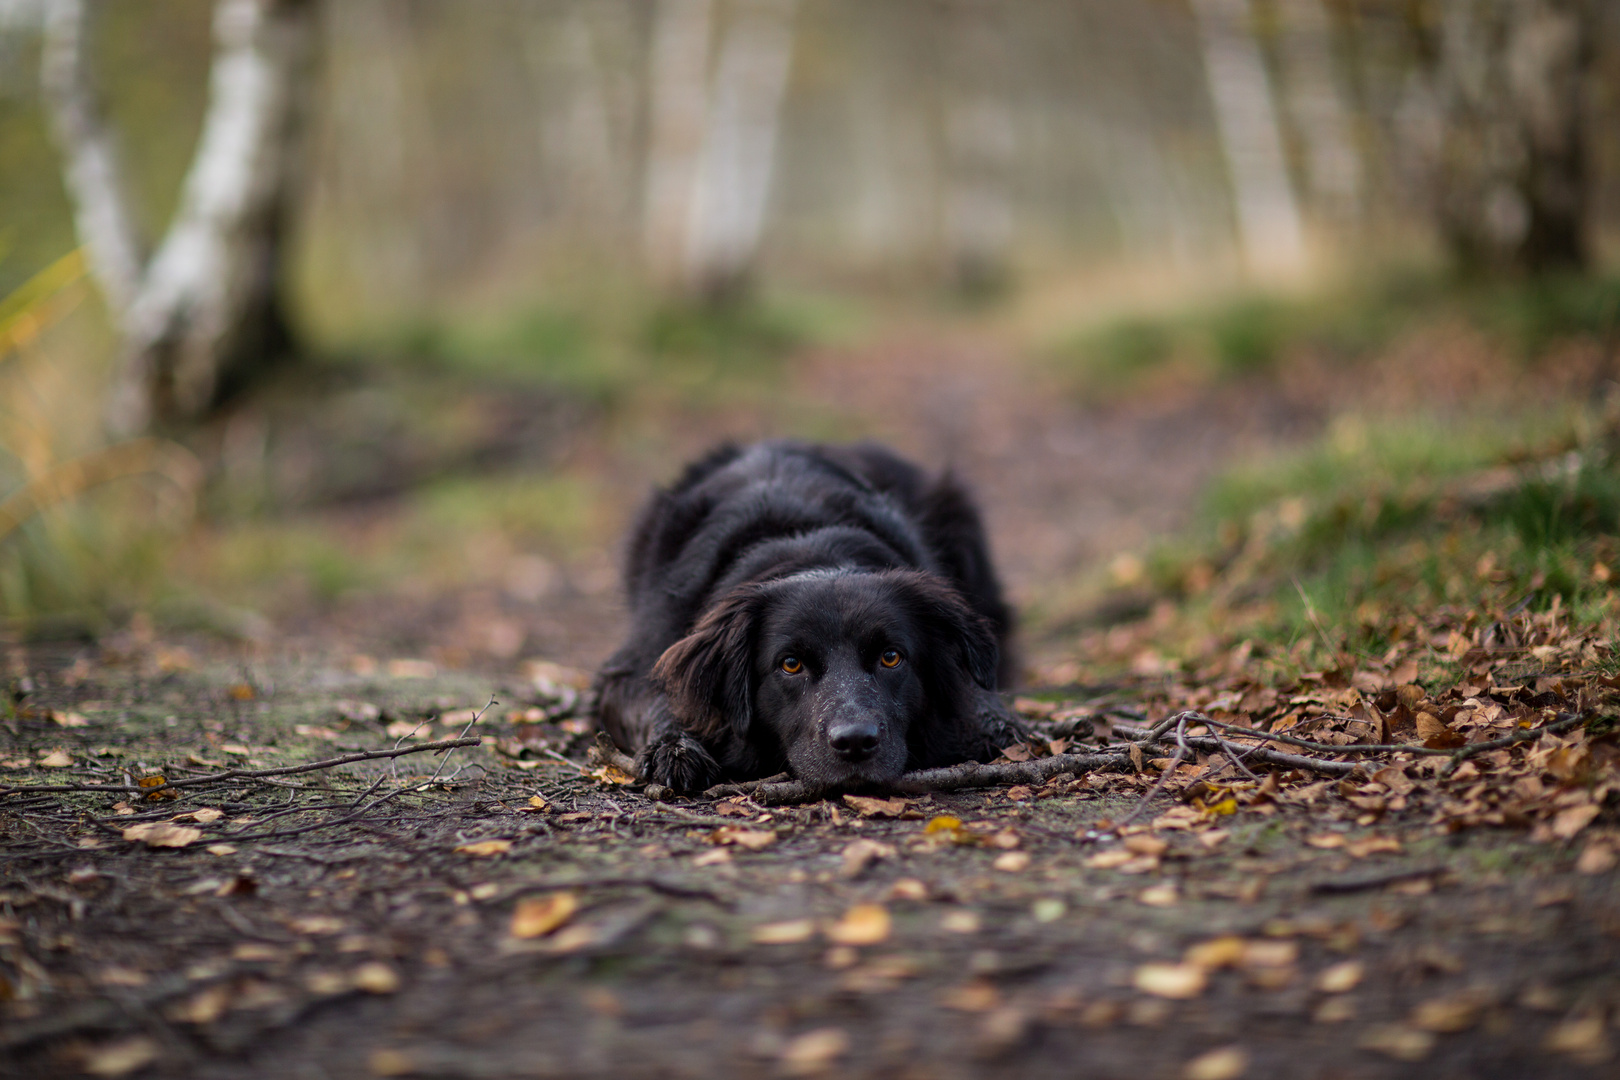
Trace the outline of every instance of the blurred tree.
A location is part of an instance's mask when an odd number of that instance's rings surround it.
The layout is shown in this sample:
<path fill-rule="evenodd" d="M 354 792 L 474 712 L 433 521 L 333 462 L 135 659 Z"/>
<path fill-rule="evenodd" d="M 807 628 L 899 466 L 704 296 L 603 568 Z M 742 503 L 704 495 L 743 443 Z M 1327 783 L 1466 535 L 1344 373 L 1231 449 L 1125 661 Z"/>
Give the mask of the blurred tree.
<path fill-rule="evenodd" d="M 219 0 L 213 17 L 216 49 L 211 73 L 209 107 L 174 218 L 154 254 L 146 258 L 131 212 L 115 139 L 99 112 L 90 71 L 91 0 L 46 0 L 41 78 L 75 211 L 75 225 L 121 337 L 120 356 L 106 422 L 116 434 L 135 433 L 157 422 L 197 418 L 234 383 L 292 347 L 278 291 L 308 84 L 306 68 L 313 46 L 316 0 Z"/>
<path fill-rule="evenodd" d="M 944 156 L 943 232 L 957 286 L 967 295 L 993 295 L 1004 286 L 1008 273 L 1007 250 L 1012 240 L 1015 214 L 1011 179 L 1016 165 L 1017 146 L 1013 112 L 1005 84 L 1011 61 L 1001 5 L 962 1 L 944 9 L 944 66 L 941 93 Z"/>
<path fill-rule="evenodd" d="M 1531 272 L 1585 268 L 1590 257 L 1588 115 L 1596 0 L 1444 0 L 1437 17 L 1416 21 L 1429 38 L 1421 52 L 1430 70 L 1441 119 L 1441 136 L 1434 171 L 1436 213 L 1441 234 L 1455 262 L 1467 272 Z"/>
<path fill-rule="evenodd" d="M 661 0 L 656 20 L 649 82 L 651 126 L 647 168 L 645 241 L 653 274 L 700 300 L 726 301 L 744 290 L 756 260 L 772 186 L 782 101 L 792 60 L 796 0 L 739 0 L 726 23 L 712 74 L 708 71 L 713 9 L 709 0 Z"/>
<path fill-rule="evenodd" d="M 1254 37 L 1249 0 L 1190 0 L 1199 28 L 1208 83 L 1219 137 L 1232 186 L 1240 243 L 1250 270 L 1263 277 L 1280 278 L 1296 275 L 1305 269 L 1307 254 L 1300 212 L 1288 170 L 1278 123 L 1278 113 L 1263 56 Z"/>

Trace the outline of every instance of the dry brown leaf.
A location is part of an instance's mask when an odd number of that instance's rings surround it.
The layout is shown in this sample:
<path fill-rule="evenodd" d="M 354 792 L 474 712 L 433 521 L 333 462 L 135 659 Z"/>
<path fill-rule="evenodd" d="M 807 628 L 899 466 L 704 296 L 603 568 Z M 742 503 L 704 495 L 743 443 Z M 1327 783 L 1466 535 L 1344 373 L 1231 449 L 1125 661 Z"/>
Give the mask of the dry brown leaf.
<path fill-rule="evenodd" d="M 1466 991 L 1420 1003 L 1411 1014 L 1411 1024 L 1421 1030 L 1439 1033 L 1453 1033 L 1466 1030 L 1474 1025 L 1485 1002 L 1479 996 Z"/>
<path fill-rule="evenodd" d="M 1610 1047 L 1606 1038 L 1604 1021 L 1600 1013 L 1589 1016 L 1566 1021 L 1553 1028 L 1546 1037 L 1544 1044 L 1549 1051 L 1568 1055 L 1590 1064 L 1606 1060 L 1610 1055 Z"/>
<path fill-rule="evenodd" d="M 947 1008 L 964 1012 L 987 1012 L 997 1007 L 1001 1000 L 1000 993 L 993 984 L 983 979 L 975 979 L 945 991 L 941 996 L 940 1003 Z"/>
<path fill-rule="evenodd" d="M 1551 828 L 1553 835 L 1561 839 L 1570 839 L 1587 827 L 1599 814 L 1600 808 L 1594 804 L 1572 807 L 1559 812 L 1554 818 Z"/>
<path fill-rule="evenodd" d="M 1145 905 L 1155 907 L 1167 907 L 1174 906 L 1179 900 L 1179 893 L 1176 885 L 1172 882 L 1165 882 L 1148 887 L 1138 894 L 1137 898 L 1139 902 Z"/>
<path fill-rule="evenodd" d="M 835 944 L 854 946 L 876 944 L 887 939 L 891 930 L 891 919 L 885 907 L 875 904 L 861 904 L 849 909 L 840 921 L 827 928 L 827 938 Z"/>
<path fill-rule="evenodd" d="M 146 822 L 125 828 L 122 832 L 122 837 L 127 841 L 144 841 L 149 847 L 167 847 L 180 848 L 188 846 L 201 838 L 203 834 L 199 829 L 177 825 L 167 822 Z"/>
<path fill-rule="evenodd" d="M 65 728 L 80 728 L 88 726 L 89 722 L 82 714 L 71 711 L 51 710 L 50 719 L 58 725 Z"/>
<path fill-rule="evenodd" d="M 1373 836 L 1360 838 L 1349 842 L 1346 848 L 1347 853 L 1356 858 L 1363 858 L 1373 854 L 1384 853 L 1398 853 L 1403 849 L 1400 841 L 1396 837 L 1382 836 Z"/>
<path fill-rule="evenodd" d="M 1027 869 L 1031 861 L 1031 857 L 1027 852 L 1019 851 L 1007 851 L 993 859 L 992 865 L 995 870 L 1011 873 L 1017 873 Z"/>
<path fill-rule="evenodd" d="M 1247 943 L 1242 938 L 1232 935 L 1226 935 L 1190 946 L 1184 955 L 1184 962 L 1210 970 L 1215 970 L 1226 967 L 1234 967 L 1240 964 L 1244 957 Z"/>
<path fill-rule="evenodd" d="M 310 915 L 291 919 L 287 925 L 297 933 L 315 936 L 335 935 L 342 932 L 346 927 L 346 923 L 340 918 L 330 915 Z"/>
<path fill-rule="evenodd" d="M 775 832 L 764 830 L 751 830 L 728 826 L 723 826 L 711 833 L 710 842 L 719 845 L 733 845 L 740 846 L 752 851 L 758 851 L 774 843 L 777 837 Z"/>
<path fill-rule="evenodd" d="M 1131 861 L 1135 857 L 1131 851 L 1121 848 L 1102 851 L 1090 857 L 1086 862 L 1087 867 L 1098 869 L 1112 869 L 1117 868 Z"/>
<path fill-rule="evenodd" d="M 879 798 L 845 794 L 842 800 L 862 817 L 876 817 L 895 818 L 904 813 L 908 805 L 907 800 L 901 797 Z"/>
<path fill-rule="evenodd" d="M 508 852 L 513 847 L 513 841 L 509 839 L 491 839 L 458 845 L 454 848 L 454 852 L 470 855 L 476 857 L 490 857 Z"/>
<path fill-rule="evenodd" d="M 578 909 L 578 898 L 575 893 L 564 891 L 520 900 L 515 907 L 509 930 L 510 937 L 521 939 L 528 939 L 540 937 L 550 933 L 571 919 Z"/>
<path fill-rule="evenodd" d="M 944 932 L 968 935 L 977 933 L 981 927 L 981 919 L 977 912 L 965 907 L 945 912 L 941 919 L 940 927 Z"/>
<path fill-rule="evenodd" d="M 51 752 L 38 760 L 36 764 L 40 767 L 49 768 L 65 768 L 73 765 L 73 758 L 64 750 L 59 749 Z"/>
<path fill-rule="evenodd" d="M 1199 996 L 1207 986 L 1207 970 L 1196 964 L 1149 963 L 1139 966 L 1134 972 L 1133 983 L 1140 992 L 1159 997 L 1173 999 L 1188 999 Z"/>
<path fill-rule="evenodd" d="M 1124 838 L 1123 847 L 1129 852 L 1140 855 L 1163 855 L 1168 849 L 1168 844 L 1159 838 L 1146 834 L 1137 834 Z"/>
<path fill-rule="evenodd" d="M 897 850 L 891 845 L 885 844 L 863 837 L 853 841 L 842 850 L 842 864 L 839 875 L 845 878 L 855 878 L 874 860 L 893 857 Z"/>
<path fill-rule="evenodd" d="M 1617 863 L 1616 853 L 1610 846 L 1596 842 L 1589 842 L 1582 851 L 1575 864 L 1576 871 L 1587 876 L 1605 873 L 1614 868 Z"/>
<path fill-rule="evenodd" d="M 1306 843 L 1313 847 L 1328 850 L 1344 847 L 1347 842 L 1346 838 L 1343 834 L 1330 833 L 1306 837 Z"/>

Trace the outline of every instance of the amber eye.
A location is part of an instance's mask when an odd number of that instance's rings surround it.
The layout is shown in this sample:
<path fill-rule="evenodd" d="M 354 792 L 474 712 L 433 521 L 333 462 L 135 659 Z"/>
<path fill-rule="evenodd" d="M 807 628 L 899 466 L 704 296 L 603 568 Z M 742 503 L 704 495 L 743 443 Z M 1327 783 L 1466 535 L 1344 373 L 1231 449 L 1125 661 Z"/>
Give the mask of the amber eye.
<path fill-rule="evenodd" d="M 780 667 L 783 672 L 790 675 L 795 675 L 803 671 L 804 667 L 803 663 L 796 657 L 789 656 L 782 659 L 780 663 Z"/>
<path fill-rule="evenodd" d="M 880 663 L 887 668 L 895 668 L 901 663 L 902 657 L 898 651 L 891 649 L 882 653 L 880 657 Z"/>

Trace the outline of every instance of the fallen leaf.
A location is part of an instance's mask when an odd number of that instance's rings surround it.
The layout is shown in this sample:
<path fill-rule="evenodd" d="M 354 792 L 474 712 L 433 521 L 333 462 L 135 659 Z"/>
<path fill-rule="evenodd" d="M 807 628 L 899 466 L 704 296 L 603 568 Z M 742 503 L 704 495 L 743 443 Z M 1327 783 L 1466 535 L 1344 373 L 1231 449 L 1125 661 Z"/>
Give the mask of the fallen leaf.
<path fill-rule="evenodd" d="M 202 837 L 202 831 L 192 827 L 178 826 L 168 822 L 146 822 L 125 828 L 122 832 L 122 838 L 127 841 L 144 841 L 149 847 L 167 847 L 180 848 L 188 846 Z"/>
<path fill-rule="evenodd" d="M 211 1024 L 225 1013 L 233 995 L 233 987 L 228 983 L 218 983 L 204 989 L 168 1012 L 169 1017 L 178 1021 L 200 1025 Z"/>
<path fill-rule="evenodd" d="M 888 893 L 889 899 L 917 901 L 924 901 L 928 899 L 929 891 L 926 883 L 914 878 L 904 878 L 896 880 L 890 887 Z"/>
<path fill-rule="evenodd" d="M 1179 901 L 1179 893 L 1175 884 L 1170 882 L 1164 882 L 1145 889 L 1137 895 L 1137 900 L 1144 905 L 1156 907 L 1168 907 L 1173 906 Z"/>
<path fill-rule="evenodd" d="M 531 797 L 527 805 L 519 808 L 520 812 L 528 813 L 547 812 L 550 808 L 550 804 L 542 796 L 536 795 Z"/>
<path fill-rule="evenodd" d="M 1547 1035 L 1544 1045 L 1549 1051 L 1568 1055 L 1587 1062 L 1594 1063 L 1605 1060 L 1611 1052 L 1606 1038 L 1603 1019 L 1600 1013 L 1585 1017 L 1568 1020 L 1554 1027 Z"/>
<path fill-rule="evenodd" d="M 960 934 L 974 934 L 978 932 L 981 926 L 981 919 L 977 912 L 970 909 L 956 909 L 947 912 L 942 916 L 940 926 L 946 932 Z"/>
<path fill-rule="evenodd" d="M 907 799 L 896 797 L 888 799 L 845 794 L 842 800 L 863 817 L 899 817 L 907 808 Z"/>
<path fill-rule="evenodd" d="M 490 857 L 508 852 L 513 847 L 513 841 L 509 839 L 489 839 L 460 845 L 454 848 L 455 852 L 471 855 L 475 857 Z"/>
<path fill-rule="evenodd" d="M 696 867 L 705 867 L 732 862 L 732 857 L 728 849 L 722 848 L 715 848 L 696 857 L 691 864 Z"/>
<path fill-rule="evenodd" d="M 1329 850 L 1344 847 L 1347 842 L 1346 838 L 1341 834 L 1330 833 L 1307 837 L 1306 842 L 1309 846 Z"/>
<path fill-rule="evenodd" d="M 815 935 L 815 923 L 808 919 L 799 919 L 758 925 L 751 931 L 751 940 L 758 944 L 792 944 L 805 942 Z"/>
<path fill-rule="evenodd" d="M 1436 1040 L 1434 1034 L 1400 1024 L 1385 1024 L 1368 1028 L 1357 1042 L 1362 1047 L 1402 1061 L 1414 1062 L 1425 1059 L 1433 1050 Z"/>
<path fill-rule="evenodd" d="M 752 851 L 758 851 L 774 843 L 778 837 L 773 831 L 743 829 L 730 826 L 723 826 L 712 833 L 710 839 L 715 845 L 733 845 L 740 846 Z"/>
<path fill-rule="evenodd" d="M 885 907 L 875 904 L 861 904 L 849 909 L 840 921 L 827 928 L 827 938 L 835 944 L 855 946 L 875 944 L 887 940 L 891 929 L 891 919 Z"/>
<path fill-rule="evenodd" d="M 1019 851 L 1007 851 L 995 858 L 991 865 L 995 870 L 1011 873 L 1021 872 L 1027 868 L 1031 861 L 1031 857 L 1027 852 Z"/>
<path fill-rule="evenodd" d="M 237 850 L 235 846 L 221 843 L 208 846 L 206 850 L 211 854 L 217 856 L 226 856 L 236 853 Z"/>
<path fill-rule="evenodd" d="M 380 1077 L 395 1077 L 408 1076 L 418 1071 L 414 1059 L 402 1051 L 390 1048 L 381 1048 L 373 1051 L 368 1058 L 368 1068 L 372 1075 Z"/>
<path fill-rule="evenodd" d="M 1237 1080 L 1247 1072 L 1249 1064 L 1249 1055 L 1239 1047 L 1229 1046 L 1209 1051 L 1190 1061 L 1184 1066 L 1182 1073 L 1184 1080 Z"/>
<path fill-rule="evenodd" d="M 1587 804 L 1566 809 L 1558 813 L 1553 820 L 1551 828 L 1553 835 L 1561 839 L 1570 839 L 1583 830 L 1600 813 L 1600 807 L 1594 804 Z"/>
<path fill-rule="evenodd" d="M 1135 857 L 1133 853 L 1122 848 L 1104 850 L 1092 856 L 1086 861 L 1086 865 L 1091 868 L 1102 869 L 1111 869 L 1119 867 L 1129 862 Z"/>
<path fill-rule="evenodd" d="M 1610 846 L 1590 841 L 1582 851 L 1575 864 L 1575 868 L 1578 873 L 1589 875 L 1601 874 L 1613 869 L 1617 862 L 1616 853 Z"/>
<path fill-rule="evenodd" d="M 1000 993 L 993 984 L 983 979 L 975 979 L 945 991 L 941 996 L 940 1002 L 944 1007 L 963 1012 L 988 1012 L 1000 1004 Z"/>
<path fill-rule="evenodd" d="M 1356 858 L 1363 858 L 1373 854 L 1384 853 L 1398 853 L 1403 849 L 1400 841 L 1396 837 L 1382 836 L 1373 836 L 1360 838 L 1349 842 L 1346 847 L 1347 853 Z"/>
<path fill-rule="evenodd" d="M 1354 989 L 1360 982 L 1364 975 L 1364 966 L 1360 961 L 1350 960 L 1325 968 L 1317 977 L 1315 984 L 1319 991 L 1330 994 L 1342 994 Z"/>
<path fill-rule="evenodd" d="M 930 834 L 942 832 L 959 832 L 963 827 L 963 823 L 959 818 L 949 815 L 939 815 L 930 819 L 925 827 L 924 832 Z"/>
<path fill-rule="evenodd" d="M 578 899 L 576 893 L 563 891 L 520 900 L 515 907 L 509 930 L 510 936 L 520 939 L 528 939 L 540 937 L 550 933 L 567 922 L 578 911 Z"/>
<path fill-rule="evenodd" d="M 842 1057 L 848 1052 L 850 1041 L 848 1036 L 842 1029 L 830 1027 L 809 1031 L 794 1038 L 785 1045 L 781 1053 L 782 1069 L 790 1075 L 809 1075 L 825 1071 L 831 1067 L 835 1059 Z"/>
<path fill-rule="evenodd" d="M 1063 900 L 1056 898 L 1040 898 L 1032 906 L 1032 914 L 1036 922 L 1044 924 L 1054 922 L 1062 918 L 1067 912 L 1067 905 Z"/>
<path fill-rule="evenodd" d="M 221 810 L 214 808 L 200 808 L 193 811 L 175 815 L 171 820 L 176 821 L 192 821 L 198 823 L 211 823 L 220 819 L 224 816 Z"/>
<path fill-rule="evenodd" d="M 1453 1033 L 1466 1030 L 1476 1023 L 1484 1002 L 1476 995 L 1463 992 L 1420 1003 L 1411 1013 L 1411 1022 L 1413 1026 L 1425 1031 L 1440 1033 Z"/>
<path fill-rule="evenodd" d="M 1207 973 L 1205 969 L 1195 964 L 1148 963 L 1140 966 L 1134 971 L 1133 982 L 1138 991 L 1159 997 L 1173 999 L 1190 999 L 1202 993 L 1207 985 Z"/>
<path fill-rule="evenodd" d="M 246 683 L 238 683 L 230 686 L 227 691 L 230 698 L 237 701 L 250 701 L 255 699 L 257 695 L 253 685 Z"/>
<path fill-rule="evenodd" d="M 65 768 L 73 765 L 73 759 L 66 751 L 58 749 L 39 759 L 36 764 L 40 767 L 49 768 Z"/>
<path fill-rule="evenodd" d="M 1159 838 L 1146 834 L 1136 834 L 1125 838 L 1122 845 L 1126 851 L 1140 855 L 1163 855 L 1168 849 L 1168 844 Z"/>
<path fill-rule="evenodd" d="M 97 1076 L 118 1077 L 143 1068 L 157 1060 L 159 1055 L 159 1045 L 152 1039 L 142 1035 L 101 1046 L 90 1051 L 84 1058 L 83 1071 Z"/>
<path fill-rule="evenodd" d="M 345 921 L 335 916 L 327 915 L 310 915 L 292 919 L 288 924 L 291 929 L 298 933 L 315 936 L 332 935 L 342 932 L 346 927 Z"/>
<path fill-rule="evenodd" d="M 50 719 L 58 725 L 65 728 L 80 728 L 88 726 L 89 722 L 82 714 L 70 711 L 51 710 Z"/>
<path fill-rule="evenodd" d="M 589 775 L 600 782 L 611 785 L 624 786 L 637 783 L 637 778 L 616 765 L 609 763 L 593 771 Z"/>
<path fill-rule="evenodd" d="M 1210 970 L 1238 966 L 1244 958 L 1247 944 L 1242 938 L 1232 935 L 1225 935 L 1190 946 L 1184 955 L 1184 962 Z"/>
<path fill-rule="evenodd" d="M 1286 968 L 1297 962 L 1299 949 L 1297 942 L 1290 940 L 1252 940 L 1246 942 L 1240 964 L 1246 969 L 1273 968 Z"/>
<path fill-rule="evenodd" d="M 149 791 L 144 798 L 151 801 L 166 800 L 173 800 L 179 798 L 179 791 L 171 787 L 164 787 L 168 782 L 166 777 L 160 774 L 143 777 L 137 781 L 139 787 L 146 789 L 163 789 Z"/>
<path fill-rule="evenodd" d="M 382 962 L 374 961 L 362 965 L 353 972 L 352 981 L 355 987 L 368 993 L 380 995 L 395 993 L 399 988 L 401 983 L 398 973 L 390 966 Z"/>
<path fill-rule="evenodd" d="M 885 844 L 863 837 L 853 841 L 842 850 L 842 864 L 839 876 L 846 878 L 855 878 L 874 860 L 893 857 L 897 850 L 891 845 Z"/>

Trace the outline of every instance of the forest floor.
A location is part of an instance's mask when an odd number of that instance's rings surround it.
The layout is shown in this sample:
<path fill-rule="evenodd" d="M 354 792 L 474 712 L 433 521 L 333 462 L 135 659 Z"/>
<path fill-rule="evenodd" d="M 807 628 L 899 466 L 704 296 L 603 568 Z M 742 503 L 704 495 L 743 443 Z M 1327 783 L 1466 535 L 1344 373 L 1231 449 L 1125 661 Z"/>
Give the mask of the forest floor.
<path fill-rule="evenodd" d="M 1316 438 L 1342 405 L 1474 396 L 1490 372 L 1473 359 L 1414 365 L 1396 356 L 1370 374 L 1300 366 L 1286 379 L 1158 386 L 1087 407 L 985 341 L 911 339 L 799 355 L 769 396 L 701 414 L 647 413 L 581 421 L 555 460 L 615 492 L 598 528 L 611 535 L 646 488 L 719 431 L 870 434 L 926 462 L 952 461 L 979 490 L 1010 592 L 1034 616 L 1023 641 L 1029 682 L 1014 699 L 1039 736 L 1007 752 L 1014 763 L 1121 745 L 1117 769 L 1001 787 L 773 805 L 745 796 L 654 800 L 620 771 L 591 760 L 586 677 L 621 632 L 605 542 L 545 562 L 496 546 L 480 580 L 406 585 L 313 603 L 296 590 L 252 641 L 156 630 L 143 619 L 92 644 L 11 644 L 12 693 L 0 735 L 0 1068 L 9 1076 L 702 1076 L 1491 1077 L 1612 1075 L 1620 1011 L 1620 829 L 1616 825 L 1620 661 L 1604 629 L 1558 606 L 1509 604 L 1482 587 L 1477 602 L 1392 610 L 1375 654 L 1323 637 L 1320 664 L 1289 644 L 1217 639 L 1183 662 L 1153 648 L 1180 599 L 1161 596 L 1147 617 L 1107 630 L 1068 600 L 1075 579 L 1190 523 L 1200 490 L 1224 467 Z M 1306 739 L 1295 764 L 1235 763 L 1207 741 L 1222 722 Z M 332 512 L 357 543 L 386 531 L 393 502 Z M 1199 750 L 1141 741 L 1141 730 L 1186 708 Z M 1237 731 L 1226 736 L 1240 756 L 1263 740 Z M 660 432 L 650 448 L 621 432 Z"/>

